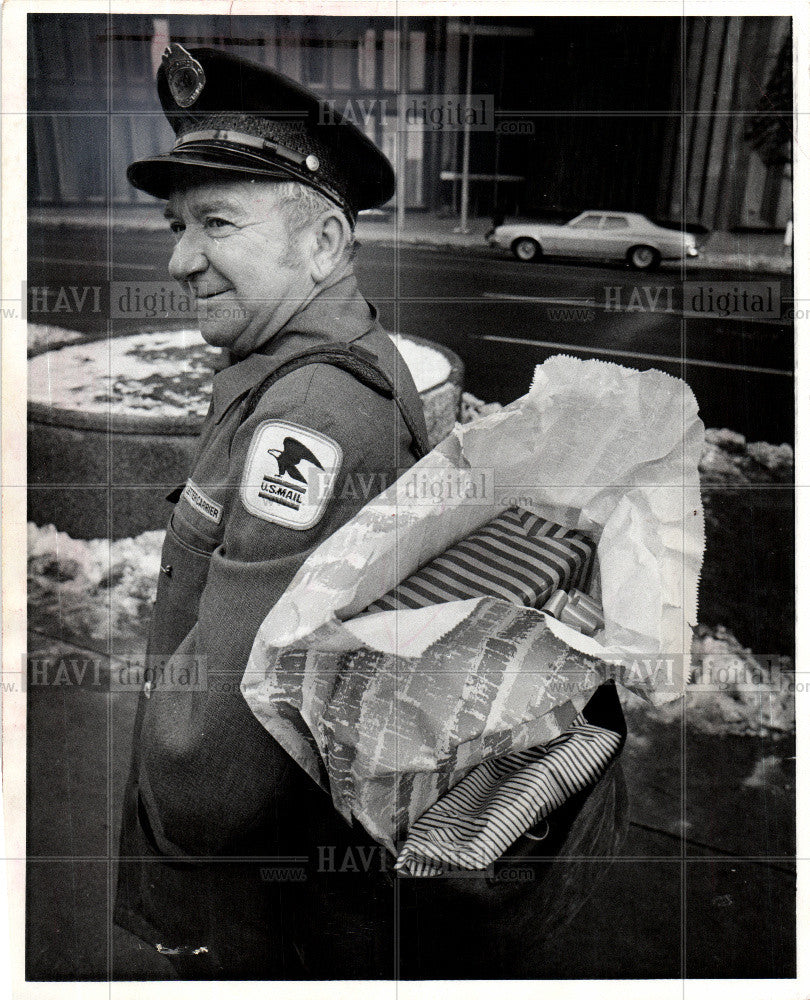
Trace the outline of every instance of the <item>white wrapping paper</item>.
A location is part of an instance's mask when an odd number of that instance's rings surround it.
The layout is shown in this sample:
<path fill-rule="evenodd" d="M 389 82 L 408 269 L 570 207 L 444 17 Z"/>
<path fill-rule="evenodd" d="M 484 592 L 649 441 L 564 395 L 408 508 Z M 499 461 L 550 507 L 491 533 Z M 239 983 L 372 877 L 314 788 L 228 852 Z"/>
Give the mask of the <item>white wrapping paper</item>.
<path fill-rule="evenodd" d="M 310 555 L 259 630 L 242 683 L 243 695 L 260 722 L 315 779 L 331 790 L 336 807 L 345 815 L 354 814 L 377 839 L 391 847 L 418 815 L 482 759 L 510 752 L 510 731 L 518 749 L 528 733 L 557 736 L 607 673 L 657 703 L 680 696 L 687 671 L 704 541 L 698 470 L 704 435 L 693 394 L 686 383 L 657 371 L 640 372 L 609 363 L 556 356 L 537 367 L 530 393 L 503 410 L 456 429 L 448 438 Z M 598 541 L 598 569 L 591 592 L 600 596 L 606 626 L 594 640 L 537 611 L 525 612 L 570 648 L 600 659 L 600 665 L 574 655 L 566 659 L 553 642 L 540 638 L 533 658 L 515 650 L 511 671 L 531 673 L 530 685 L 518 684 L 525 702 L 507 710 L 495 693 L 474 719 L 459 727 L 446 699 L 418 682 L 425 663 L 447 662 L 435 653 L 447 632 L 483 612 L 481 601 L 453 602 L 417 611 L 386 612 L 347 622 L 429 560 L 509 506 L 521 506 L 565 526 L 590 532 Z M 350 711 L 352 726 L 342 725 L 334 706 L 352 685 L 341 683 L 341 671 L 351 671 L 353 650 L 366 667 L 374 659 L 379 673 L 365 685 L 362 713 Z M 486 682 L 480 655 L 488 637 L 481 634 L 478 648 L 455 660 L 454 672 L 470 669 L 460 689 L 447 678 L 443 695 L 454 690 L 460 714 L 467 689 Z"/>

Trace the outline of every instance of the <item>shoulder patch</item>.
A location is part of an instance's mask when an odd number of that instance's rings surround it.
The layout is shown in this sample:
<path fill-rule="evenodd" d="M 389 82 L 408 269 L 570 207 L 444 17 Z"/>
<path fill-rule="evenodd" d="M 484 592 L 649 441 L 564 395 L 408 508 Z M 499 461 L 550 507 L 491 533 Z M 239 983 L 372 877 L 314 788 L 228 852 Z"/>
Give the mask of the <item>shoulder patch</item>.
<path fill-rule="evenodd" d="M 317 431 L 281 420 L 272 419 L 263 422 L 255 430 L 249 448 L 240 490 L 243 505 L 251 515 L 297 530 L 305 530 L 314 526 L 321 518 L 332 493 L 342 461 L 342 450 L 336 442 Z"/>

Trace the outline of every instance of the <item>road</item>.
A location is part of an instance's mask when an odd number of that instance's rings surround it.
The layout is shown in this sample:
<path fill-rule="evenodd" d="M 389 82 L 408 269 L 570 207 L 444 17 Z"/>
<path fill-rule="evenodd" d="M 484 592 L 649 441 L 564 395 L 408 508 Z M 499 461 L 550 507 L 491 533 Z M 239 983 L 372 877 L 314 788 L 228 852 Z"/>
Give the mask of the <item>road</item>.
<path fill-rule="evenodd" d="M 729 427 L 754 440 L 793 441 L 793 324 L 779 318 L 792 303 L 792 284 L 784 277 L 713 271 L 689 272 L 685 291 L 679 266 L 670 265 L 649 276 L 619 266 L 545 261 L 527 266 L 498 251 L 452 251 L 368 243 L 357 248 L 356 267 L 363 293 L 378 305 L 386 328 L 436 339 L 458 353 L 466 364 L 466 389 L 485 400 L 507 402 L 527 392 L 535 364 L 556 353 L 598 358 L 641 369 L 656 368 L 685 379 L 695 393 L 705 425 Z M 33 321 L 102 333 L 107 329 L 110 296 L 106 282 L 158 282 L 150 291 L 176 288 L 166 274 L 172 239 L 169 234 L 83 228 L 31 228 L 29 235 L 29 317 Z M 764 295 L 771 283 L 771 303 L 777 306 L 775 318 L 761 318 L 752 312 L 724 317 L 709 295 L 730 281 L 743 290 L 753 279 Z M 144 318 L 128 316 L 111 321 L 113 334 L 144 327 Z M 49 295 L 31 299 L 45 285 Z"/>

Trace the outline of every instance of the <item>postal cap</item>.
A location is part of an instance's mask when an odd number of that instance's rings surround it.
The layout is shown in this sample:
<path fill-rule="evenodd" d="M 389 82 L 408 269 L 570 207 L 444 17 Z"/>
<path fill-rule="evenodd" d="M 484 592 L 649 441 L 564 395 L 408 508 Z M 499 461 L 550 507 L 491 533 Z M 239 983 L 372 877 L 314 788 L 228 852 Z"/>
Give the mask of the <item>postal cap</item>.
<path fill-rule="evenodd" d="M 174 186 L 228 176 L 300 181 L 314 188 L 343 208 L 353 222 L 359 210 L 380 206 L 395 193 L 395 177 L 390 162 L 363 132 L 318 96 L 282 74 L 225 51 L 201 47 L 187 50 L 175 42 L 165 50 L 157 76 L 157 90 L 164 112 L 177 137 L 172 150 L 133 162 L 126 173 L 133 186 L 161 199 L 168 199 Z"/>

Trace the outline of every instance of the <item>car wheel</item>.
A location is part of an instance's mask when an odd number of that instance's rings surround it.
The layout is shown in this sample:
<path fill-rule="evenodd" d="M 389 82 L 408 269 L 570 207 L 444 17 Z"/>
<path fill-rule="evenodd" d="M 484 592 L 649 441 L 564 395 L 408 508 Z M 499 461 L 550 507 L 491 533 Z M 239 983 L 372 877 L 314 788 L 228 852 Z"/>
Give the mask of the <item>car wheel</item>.
<path fill-rule="evenodd" d="M 628 252 L 627 259 L 633 268 L 639 270 L 653 270 L 660 264 L 661 256 L 659 252 L 650 246 L 642 245 L 638 245 L 631 248 Z"/>
<path fill-rule="evenodd" d="M 530 262 L 540 255 L 541 249 L 538 243 L 533 239 L 527 237 L 523 237 L 515 240 L 512 244 L 511 248 L 514 255 L 517 259 L 526 262 Z"/>

